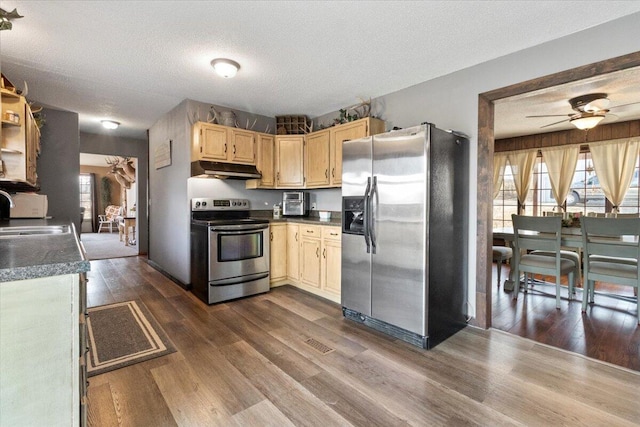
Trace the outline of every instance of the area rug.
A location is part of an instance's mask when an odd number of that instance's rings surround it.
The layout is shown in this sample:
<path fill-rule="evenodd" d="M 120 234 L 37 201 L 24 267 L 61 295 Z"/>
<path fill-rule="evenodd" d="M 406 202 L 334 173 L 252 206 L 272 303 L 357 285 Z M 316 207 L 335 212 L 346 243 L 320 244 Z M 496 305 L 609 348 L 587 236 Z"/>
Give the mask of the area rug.
<path fill-rule="evenodd" d="M 87 321 L 89 348 L 87 367 L 88 375 L 93 376 L 151 359 L 169 354 L 176 351 L 174 347 L 158 323 L 141 301 L 135 300 L 88 308 L 89 316 Z"/>

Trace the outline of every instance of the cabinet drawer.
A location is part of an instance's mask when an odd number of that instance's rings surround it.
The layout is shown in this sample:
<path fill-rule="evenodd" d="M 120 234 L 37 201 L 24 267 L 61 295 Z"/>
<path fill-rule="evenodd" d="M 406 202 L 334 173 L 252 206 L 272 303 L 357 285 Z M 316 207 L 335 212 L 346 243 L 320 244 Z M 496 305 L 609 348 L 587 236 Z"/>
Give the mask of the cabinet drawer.
<path fill-rule="evenodd" d="M 321 239 L 321 226 L 302 224 L 300 227 L 300 233 L 302 237 L 309 237 Z"/>
<path fill-rule="evenodd" d="M 340 241 L 341 239 L 341 231 L 340 227 L 323 226 L 322 229 L 322 238 L 326 240 L 333 240 Z"/>

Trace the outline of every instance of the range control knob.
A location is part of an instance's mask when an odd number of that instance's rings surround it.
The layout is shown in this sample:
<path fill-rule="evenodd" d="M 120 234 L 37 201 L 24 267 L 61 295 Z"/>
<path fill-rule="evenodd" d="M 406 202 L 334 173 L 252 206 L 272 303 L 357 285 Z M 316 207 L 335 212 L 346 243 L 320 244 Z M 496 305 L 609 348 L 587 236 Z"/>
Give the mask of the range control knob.
<path fill-rule="evenodd" d="M 206 207 L 207 203 L 206 201 L 203 201 L 202 204 L 203 207 Z"/>
<path fill-rule="evenodd" d="M 196 202 L 195 205 L 196 208 L 200 207 L 201 202 L 200 204 L 200 202 Z"/>
<path fill-rule="evenodd" d="M 243 203 L 243 206 L 247 206 L 247 201 L 243 201 L 242 205 Z"/>

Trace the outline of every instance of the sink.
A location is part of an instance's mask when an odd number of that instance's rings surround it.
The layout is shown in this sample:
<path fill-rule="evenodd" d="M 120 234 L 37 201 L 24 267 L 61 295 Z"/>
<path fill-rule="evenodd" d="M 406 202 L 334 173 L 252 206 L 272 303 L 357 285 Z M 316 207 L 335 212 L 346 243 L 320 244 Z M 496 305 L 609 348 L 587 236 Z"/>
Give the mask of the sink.
<path fill-rule="evenodd" d="M 0 227 L 0 237 L 32 236 L 33 235 L 50 235 L 67 234 L 71 233 L 71 227 L 68 225 L 52 225 L 48 226 L 27 226 L 5 227 Z"/>

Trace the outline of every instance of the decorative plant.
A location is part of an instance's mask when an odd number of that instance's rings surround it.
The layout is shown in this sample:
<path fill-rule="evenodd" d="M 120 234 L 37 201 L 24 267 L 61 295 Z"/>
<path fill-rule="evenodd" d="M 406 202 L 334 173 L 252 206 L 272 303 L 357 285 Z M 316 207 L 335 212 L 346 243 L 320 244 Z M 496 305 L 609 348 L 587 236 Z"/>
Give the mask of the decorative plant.
<path fill-rule="evenodd" d="M 108 206 L 110 204 L 111 200 L 111 183 L 110 179 L 106 176 L 101 177 L 101 200 L 104 207 Z"/>

